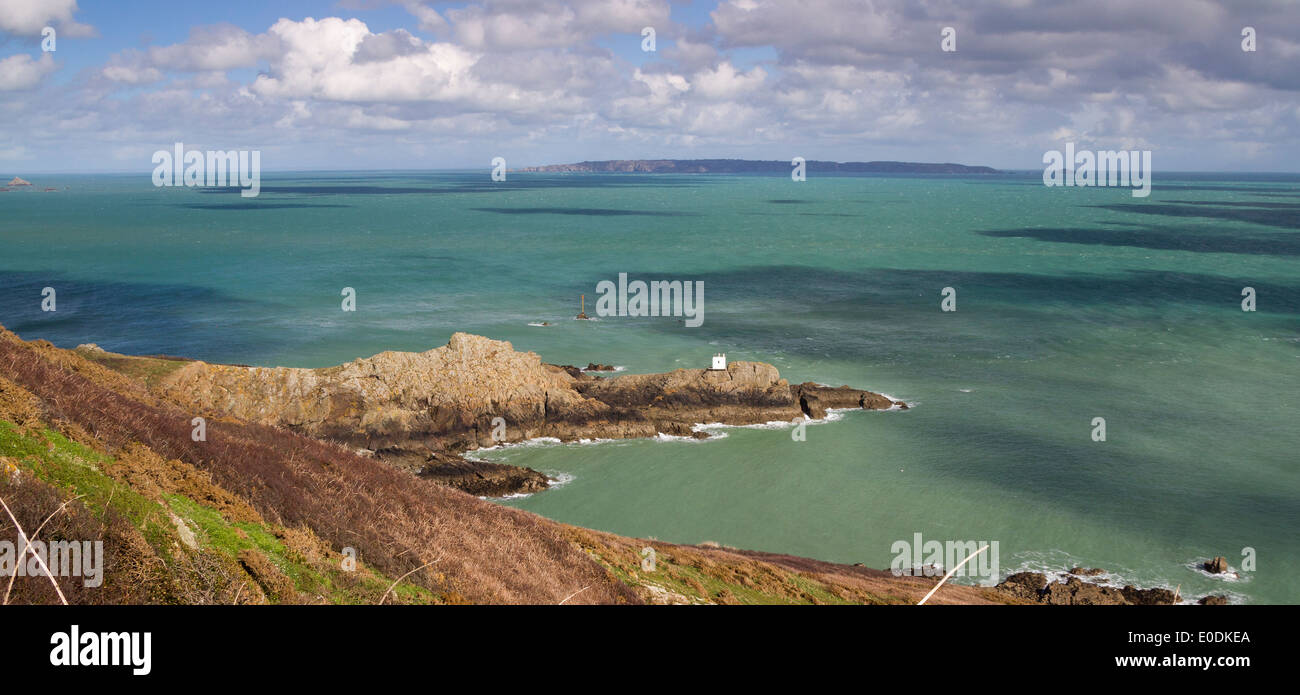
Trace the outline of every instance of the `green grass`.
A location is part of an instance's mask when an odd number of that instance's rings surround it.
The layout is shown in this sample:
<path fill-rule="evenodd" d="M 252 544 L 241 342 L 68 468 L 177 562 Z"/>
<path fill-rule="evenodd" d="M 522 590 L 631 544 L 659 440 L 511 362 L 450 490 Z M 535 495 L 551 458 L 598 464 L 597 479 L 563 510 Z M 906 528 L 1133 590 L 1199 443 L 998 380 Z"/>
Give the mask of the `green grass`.
<path fill-rule="evenodd" d="M 375 602 L 392 583 L 391 579 L 359 563 L 351 576 L 352 582 L 341 582 L 343 570 L 340 560 L 323 559 L 315 564 L 286 546 L 269 526 L 251 522 L 227 522 L 217 511 L 183 496 L 170 494 L 164 496 L 174 513 L 198 527 L 197 537 L 202 547 L 216 551 L 233 560 L 245 549 L 259 550 L 294 583 L 296 589 L 312 596 L 321 596 L 331 603 L 342 604 Z M 404 582 L 394 589 L 392 599 L 403 602 L 434 603 L 438 598 L 425 588 Z"/>
<path fill-rule="evenodd" d="M 658 555 L 655 572 L 636 571 L 635 577 L 616 563 L 605 562 L 600 556 L 594 558 L 608 569 L 621 581 L 630 586 L 655 586 L 700 602 L 717 602 L 724 591 L 730 593 L 738 603 L 749 605 L 773 605 L 809 603 L 793 599 L 789 596 L 776 595 L 736 582 L 728 582 L 708 575 L 693 567 L 674 563 L 664 554 Z M 786 578 L 792 588 L 815 596 L 824 603 L 849 604 L 812 580 L 792 574 Z M 702 593 L 697 586 L 704 588 Z"/>
<path fill-rule="evenodd" d="M 144 496 L 101 471 L 113 458 L 79 444 L 50 429 L 25 432 L 11 422 L 0 420 L 0 456 L 11 457 L 40 480 L 82 497 L 80 502 L 100 518 L 111 508 L 129 520 L 162 559 L 170 565 L 182 540 L 171 519 L 173 513 L 195 529 L 201 552 L 217 553 L 230 563 L 237 563 L 240 550 L 258 549 L 294 583 L 296 590 L 335 604 L 375 603 L 393 581 L 359 562 L 354 572 L 345 571 L 337 559 L 321 558 L 313 561 L 286 547 L 272 526 L 260 523 L 227 521 L 217 510 L 180 494 L 165 494 L 161 503 Z M 439 596 L 424 588 L 404 581 L 393 590 L 392 602 L 437 603 Z"/>
<path fill-rule="evenodd" d="M 142 382 L 147 386 L 152 387 L 158 384 L 162 379 L 186 365 L 189 361 L 178 359 L 169 359 L 118 355 L 88 350 L 76 350 L 79 356 Z"/>
<path fill-rule="evenodd" d="M 13 423 L 0 419 L 0 455 L 16 458 L 21 466 L 31 471 L 38 479 L 82 497 L 80 503 L 101 519 L 110 507 L 137 527 L 151 547 L 165 560 L 169 560 L 177 537 L 168 515 L 162 506 L 103 473 L 99 467 L 112 459 L 89 448 L 69 440 L 58 432 L 46 429 L 36 434 L 25 434 Z"/>

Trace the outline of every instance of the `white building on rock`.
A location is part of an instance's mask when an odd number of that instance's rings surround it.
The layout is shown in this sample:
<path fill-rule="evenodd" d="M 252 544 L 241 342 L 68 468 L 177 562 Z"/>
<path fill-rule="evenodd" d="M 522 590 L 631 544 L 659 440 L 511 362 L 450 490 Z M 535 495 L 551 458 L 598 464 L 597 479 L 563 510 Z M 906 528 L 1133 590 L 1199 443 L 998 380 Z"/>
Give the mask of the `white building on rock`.
<path fill-rule="evenodd" d="M 711 370 L 727 370 L 727 361 L 725 353 L 717 353 L 713 356 Z"/>

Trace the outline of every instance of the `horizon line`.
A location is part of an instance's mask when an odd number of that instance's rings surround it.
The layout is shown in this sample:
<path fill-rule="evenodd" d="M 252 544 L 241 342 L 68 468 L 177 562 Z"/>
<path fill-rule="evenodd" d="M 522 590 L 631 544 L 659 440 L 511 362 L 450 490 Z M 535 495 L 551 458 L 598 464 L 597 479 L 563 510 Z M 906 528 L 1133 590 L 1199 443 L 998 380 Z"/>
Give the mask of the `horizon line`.
<path fill-rule="evenodd" d="M 446 172 L 491 171 L 492 167 L 488 166 L 432 168 L 338 168 L 262 169 L 261 174 L 319 173 L 334 173 L 357 172 L 368 173 L 391 172 Z M 764 172 L 530 172 L 521 170 L 529 167 L 560 166 L 582 162 L 567 162 L 563 164 L 535 164 L 506 170 L 512 173 L 526 174 L 643 175 L 651 176 L 664 175 L 730 176 Z M 152 175 L 152 167 L 138 170 L 107 169 L 99 170 L 32 170 L 28 175 Z M 1225 173 L 1270 175 L 1275 174 L 1300 174 L 1300 170 L 1192 169 L 1157 170 L 1167 174 L 1221 174 Z M 824 172 L 832 174 L 849 176 L 860 175 L 888 176 L 895 175 L 922 176 L 987 176 L 991 174 L 882 172 Z M 998 173 L 1041 173 L 1043 168 L 999 168 L 986 165 L 959 165 L 971 167 L 983 166 L 993 169 Z M 703 158 L 683 159 L 662 158 L 654 160 L 629 159 L 595 160 L 582 160 L 591 162 L 612 161 L 689 161 L 721 158 Z M 952 162 L 904 162 L 900 160 L 871 160 L 917 164 L 957 164 Z M 3 179 L 12 174 L 0 172 L 0 187 L 4 187 Z M 781 160 L 754 160 L 736 159 L 732 161 L 785 161 Z M 851 160 L 836 163 L 869 163 Z M 16 177 L 24 177 L 22 173 L 12 173 Z M 835 161 L 831 160 L 808 160 L 813 161 Z"/>

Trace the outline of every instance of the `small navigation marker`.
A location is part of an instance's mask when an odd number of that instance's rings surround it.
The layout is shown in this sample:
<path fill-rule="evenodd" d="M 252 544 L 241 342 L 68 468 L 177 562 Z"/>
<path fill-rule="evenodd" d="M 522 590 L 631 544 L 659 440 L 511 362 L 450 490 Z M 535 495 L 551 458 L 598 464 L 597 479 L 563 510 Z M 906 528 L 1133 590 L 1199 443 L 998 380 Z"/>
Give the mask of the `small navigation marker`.
<path fill-rule="evenodd" d="M 591 320 L 585 313 L 585 293 L 579 297 L 581 297 L 581 309 L 579 314 L 574 318 L 580 320 Z"/>

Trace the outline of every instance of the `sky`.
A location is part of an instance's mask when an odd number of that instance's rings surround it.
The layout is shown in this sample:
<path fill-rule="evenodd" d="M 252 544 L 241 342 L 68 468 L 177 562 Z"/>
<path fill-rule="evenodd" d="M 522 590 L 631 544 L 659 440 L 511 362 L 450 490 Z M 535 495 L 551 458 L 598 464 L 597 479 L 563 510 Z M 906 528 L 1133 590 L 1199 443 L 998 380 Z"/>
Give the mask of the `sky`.
<path fill-rule="evenodd" d="M 227 0 L 221 3 L 150 0 L 0 0 L 0 177 L 45 172 L 152 171 L 152 154 L 182 141 L 189 150 L 259 150 L 264 171 L 487 168 L 500 156 L 510 168 L 596 159 L 717 158 L 951 162 L 1008 169 L 1042 169 L 1044 154 L 1072 142 L 1081 150 L 1152 150 L 1155 171 L 1300 171 L 1300 3 L 1293 0 L 721 0 L 483 0 L 449 3 L 416 0 Z M 654 51 L 645 50 L 644 29 L 654 29 Z M 1242 50 L 1250 26 L 1254 51 Z"/>

